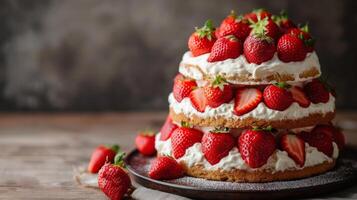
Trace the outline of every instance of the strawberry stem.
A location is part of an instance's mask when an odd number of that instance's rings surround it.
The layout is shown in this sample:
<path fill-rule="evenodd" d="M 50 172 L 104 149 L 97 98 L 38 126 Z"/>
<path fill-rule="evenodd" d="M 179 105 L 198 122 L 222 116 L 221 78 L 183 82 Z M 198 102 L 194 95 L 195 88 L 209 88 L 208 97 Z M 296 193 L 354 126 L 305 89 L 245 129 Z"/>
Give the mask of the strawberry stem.
<path fill-rule="evenodd" d="M 212 82 L 212 86 L 215 87 L 219 87 L 221 91 L 222 89 L 222 91 L 224 90 L 224 86 L 229 84 L 227 83 L 225 78 L 224 78 L 220 75 L 216 76 L 215 78 Z"/>
<path fill-rule="evenodd" d="M 216 127 L 213 131 L 213 133 L 226 133 L 230 132 L 230 128 L 226 127 Z"/>
<path fill-rule="evenodd" d="M 118 153 L 120 149 L 120 146 L 116 144 L 111 146 L 110 145 L 110 150 L 111 148 L 114 152 Z"/>
<path fill-rule="evenodd" d="M 214 35 L 215 27 L 214 29 L 212 20 L 207 20 L 204 25 L 203 27 L 199 28 L 196 27 L 196 32 L 200 38 L 208 37 L 207 38 L 208 40 L 212 40 Z"/>
<path fill-rule="evenodd" d="M 276 82 L 278 83 L 274 83 L 274 85 L 280 88 L 287 89 L 291 87 L 292 86 L 284 82 Z"/>
<path fill-rule="evenodd" d="M 114 160 L 114 165 L 120 166 L 123 167 L 125 166 L 124 160 L 125 154 L 124 152 L 118 152 L 115 157 Z"/>
<path fill-rule="evenodd" d="M 190 124 L 189 123 L 185 121 L 181 121 L 181 127 L 183 127 L 190 128 Z"/>

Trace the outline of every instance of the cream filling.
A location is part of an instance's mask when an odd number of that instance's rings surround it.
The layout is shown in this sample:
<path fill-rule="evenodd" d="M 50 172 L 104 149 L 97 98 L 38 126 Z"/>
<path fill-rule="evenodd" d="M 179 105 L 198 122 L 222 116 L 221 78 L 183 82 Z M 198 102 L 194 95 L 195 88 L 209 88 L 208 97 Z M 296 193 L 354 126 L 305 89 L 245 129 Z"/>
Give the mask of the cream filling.
<path fill-rule="evenodd" d="M 212 118 L 223 117 L 229 119 L 240 119 L 251 118 L 260 119 L 279 120 L 294 119 L 298 119 L 309 116 L 311 114 L 325 114 L 330 112 L 334 112 L 335 108 L 335 98 L 330 94 L 329 102 L 325 103 L 319 103 L 315 104 L 311 103 L 309 107 L 305 108 L 301 107 L 297 102 L 292 103 L 290 107 L 283 111 L 272 110 L 265 105 L 264 102 L 259 103 L 257 107 L 251 111 L 243 115 L 238 116 L 233 113 L 234 103 L 233 99 L 230 103 L 223 104 L 216 108 L 212 108 L 207 106 L 204 112 L 199 112 L 193 107 L 189 98 L 185 98 L 180 102 L 176 101 L 176 100 L 171 92 L 169 99 L 170 108 L 172 108 L 176 114 L 180 114 L 181 113 L 187 116 L 191 117 L 194 115 L 201 118 Z"/>
<path fill-rule="evenodd" d="M 253 63 L 248 63 L 244 55 L 240 55 L 238 58 L 215 62 L 211 63 L 207 61 L 209 53 L 194 57 L 191 54 L 188 50 L 183 56 L 179 69 L 179 73 L 197 80 L 202 80 L 205 74 L 210 76 L 223 75 L 251 77 L 255 79 L 262 79 L 261 84 L 271 83 L 266 78 L 277 73 L 281 75 L 286 74 L 292 75 L 294 78 L 293 82 L 297 82 L 309 80 L 315 78 L 315 77 L 303 78 L 299 76 L 302 72 L 315 68 L 320 72 L 316 77 L 317 77 L 321 75 L 319 59 L 316 52 L 308 53 L 303 61 L 285 63 L 278 58 L 277 54 L 274 55 L 272 59 L 258 65 Z M 234 81 L 230 80 L 229 82 L 235 84 L 243 84 L 247 85 L 252 84 L 256 84 L 256 82 L 249 82 Z M 188 67 L 190 64 L 199 68 L 192 67 Z"/>
<path fill-rule="evenodd" d="M 293 170 L 304 169 L 302 168 L 313 166 L 327 162 L 331 163 L 333 159 L 337 159 L 339 152 L 337 145 L 334 141 L 333 144 L 333 153 L 332 158 L 317 150 L 317 148 L 308 145 L 308 143 L 305 143 L 305 148 L 306 156 L 305 163 L 303 167 L 298 166 L 288 155 L 286 151 L 276 150 L 269 158 L 266 164 L 259 168 L 252 168 L 248 166 L 242 158 L 236 146 L 233 148 L 226 157 L 222 158 L 217 164 L 211 165 L 205 158 L 201 148 L 201 143 L 196 143 L 192 146 L 186 149 L 185 154 L 181 158 L 177 159 L 178 162 L 186 164 L 188 167 L 192 167 L 196 165 L 201 165 L 207 170 L 219 170 L 228 171 L 236 169 L 242 170 L 253 171 L 263 171 L 265 170 L 270 171 L 273 173 L 280 171 Z M 160 132 L 156 137 L 155 147 L 157 151 L 160 155 L 165 155 L 172 156 L 171 145 L 171 139 L 164 141 L 160 141 Z"/>

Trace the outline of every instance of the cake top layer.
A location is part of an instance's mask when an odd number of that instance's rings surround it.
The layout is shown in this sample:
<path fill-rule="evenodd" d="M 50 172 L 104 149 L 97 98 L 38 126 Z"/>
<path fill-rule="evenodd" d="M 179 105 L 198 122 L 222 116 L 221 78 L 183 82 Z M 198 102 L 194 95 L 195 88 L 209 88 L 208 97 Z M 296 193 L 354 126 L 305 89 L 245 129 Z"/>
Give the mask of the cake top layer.
<path fill-rule="evenodd" d="M 198 80 L 210 78 L 219 75 L 223 76 L 228 82 L 235 84 L 242 84 L 249 85 L 264 84 L 282 81 L 299 82 L 309 80 L 320 76 L 321 72 L 318 58 L 314 49 L 314 41 L 309 32 L 307 26 L 297 27 L 294 22 L 289 19 L 285 13 L 278 15 L 273 15 L 267 11 L 262 9 L 258 9 L 244 15 L 240 16 L 233 12 L 225 18 L 217 28 L 214 27 L 212 21 L 207 20 L 203 27 L 196 29 L 189 38 L 188 43 L 188 47 L 190 51 L 185 53 L 181 62 L 179 71 L 184 75 Z"/>

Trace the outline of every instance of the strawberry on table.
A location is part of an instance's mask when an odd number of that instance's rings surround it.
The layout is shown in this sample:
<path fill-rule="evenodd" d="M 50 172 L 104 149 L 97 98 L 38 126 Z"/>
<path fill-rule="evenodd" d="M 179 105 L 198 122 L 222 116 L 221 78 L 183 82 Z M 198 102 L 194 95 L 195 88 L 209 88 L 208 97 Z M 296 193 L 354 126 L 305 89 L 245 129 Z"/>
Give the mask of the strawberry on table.
<path fill-rule="evenodd" d="M 317 103 L 327 103 L 329 100 L 329 91 L 326 85 L 323 83 L 318 79 L 315 79 L 305 85 L 304 88 L 305 93 L 311 102 L 316 104 Z"/>
<path fill-rule="evenodd" d="M 156 158 L 156 159 L 152 161 L 149 172 L 149 177 L 153 179 L 160 180 L 166 180 L 179 178 L 183 176 L 184 172 L 181 166 L 172 157 L 166 156 L 160 156 Z"/>
<path fill-rule="evenodd" d="M 283 111 L 287 109 L 293 102 L 294 101 L 291 92 L 288 90 L 289 86 L 288 84 L 281 82 L 267 86 L 264 90 L 263 95 L 265 105 L 271 109 L 276 110 Z"/>
<path fill-rule="evenodd" d="M 177 128 L 179 127 L 177 125 L 173 123 L 172 118 L 168 115 L 165 122 L 160 131 L 160 139 L 161 141 L 165 141 L 169 139 L 171 136 L 173 131 Z"/>
<path fill-rule="evenodd" d="M 210 52 L 212 47 L 216 40 L 215 33 L 215 29 L 212 24 L 212 20 L 207 20 L 204 25 L 204 26 L 200 28 L 196 28 L 196 30 L 189 38 L 188 42 L 188 46 L 190 50 L 192 55 L 195 57 Z"/>
<path fill-rule="evenodd" d="M 207 105 L 207 100 L 204 93 L 204 89 L 201 87 L 202 88 L 197 88 L 192 91 L 189 96 L 192 105 L 197 111 L 201 112 L 204 112 Z"/>
<path fill-rule="evenodd" d="M 225 18 L 222 22 L 220 26 L 216 31 L 216 34 L 217 38 L 218 38 L 229 35 L 233 35 L 238 39 L 243 42 L 247 36 L 248 36 L 251 30 L 248 20 L 244 19 L 240 16 L 237 16 L 235 12 L 231 11 L 230 15 Z"/>
<path fill-rule="evenodd" d="M 233 35 L 228 35 L 220 38 L 215 42 L 213 46 L 210 54 L 207 60 L 209 62 L 215 62 L 224 60 L 229 59 L 233 59 L 239 57 L 242 53 L 242 43 Z"/>
<path fill-rule="evenodd" d="M 272 14 L 265 10 L 266 9 L 260 8 L 258 9 L 254 9 L 252 12 L 245 15 L 244 18 L 250 21 L 257 22 L 259 17 L 261 19 L 267 18 L 271 18 Z"/>
<path fill-rule="evenodd" d="M 264 32 L 264 28 L 255 28 L 257 29 L 252 29 L 252 31 L 250 35 L 246 38 L 243 45 L 243 49 L 245 57 L 249 63 L 261 64 L 262 63 L 271 59 L 276 51 L 276 49 L 274 41 L 271 37 L 267 36 L 265 30 Z"/>
<path fill-rule="evenodd" d="M 181 102 L 184 98 L 188 97 L 192 90 L 197 87 L 197 85 L 196 81 L 192 79 L 186 78 L 183 76 L 177 75 L 175 78 L 174 82 L 173 91 L 173 95 L 175 99 L 179 102 Z"/>
<path fill-rule="evenodd" d="M 256 88 L 241 88 L 237 89 L 235 98 L 234 107 L 234 114 L 235 114 L 239 116 L 244 115 L 244 114 L 249 112 L 256 108 L 261 101 L 262 103 L 263 96 L 262 92 Z"/>
<path fill-rule="evenodd" d="M 293 28 L 296 28 L 296 26 L 293 21 L 289 19 L 286 11 L 284 10 L 282 10 L 278 16 L 272 16 L 272 18 L 274 21 L 280 28 L 283 33 L 285 33 L 289 30 Z"/>
<path fill-rule="evenodd" d="M 215 165 L 216 164 L 223 158 L 228 155 L 229 151 L 235 146 L 235 141 L 234 137 L 230 134 L 229 129 L 219 129 L 206 133 L 205 133 L 202 139 L 202 151 L 206 159 L 211 165 Z"/>
<path fill-rule="evenodd" d="M 306 95 L 304 91 L 301 87 L 297 86 L 294 86 L 290 88 L 290 91 L 295 102 L 297 102 L 300 106 L 305 108 L 309 106 L 311 102 L 310 101 Z"/>
<path fill-rule="evenodd" d="M 300 133 L 301 138 L 305 141 L 311 146 L 315 147 L 326 155 L 330 157 L 332 156 L 333 152 L 333 144 L 332 146 L 333 138 L 334 128 L 328 125 L 318 125 L 310 132 L 304 132 Z"/>
<path fill-rule="evenodd" d="M 100 145 L 93 151 L 88 167 L 88 171 L 91 173 L 98 173 L 98 172 L 105 163 L 108 162 L 112 163 L 114 162 L 114 158 L 117 153 L 119 150 L 119 146 L 117 145 L 106 146 L 104 145 Z"/>
<path fill-rule="evenodd" d="M 298 136 L 294 134 L 285 134 L 280 137 L 281 148 L 288 153 L 289 157 L 291 157 L 295 162 L 297 164 L 301 167 L 304 166 L 306 153 L 305 150 L 305 142 Z"/>
<path fill-rule="evenodd" d="M 115 158 L 114 164 L 108 163 L 105 164 L 100 170 L 98 174 L 98 185 L 99 187 L 108 198 L 112 200 L 121 200 L 127 192 L 128 190 L 131 186 L 131 182 L 129 176 L 125 170 L 122 168 L 124 168 L 124 164 L 123 159 L 125 154 L 121 152 L 116 155 Z"/>
<path fill-rule="evenodd" d="M 285 62 L 301 61 L 305 59 L 307 52 L 305 45 L 303 40 L 297 36 L 290 34 L 285 34 L 279 38 L 277 45 L 277 51 L 279 59 Z"/>
<path fill-rule="evenodd" d="M 221 76 L 217 76 L 211 83 L 203 87 L 204 94 L 205 98 L 207 101 L 207 105 L 213 108 L 215 108 L 223 104 L 224 103 L 228 103 L 233 97 L 233 89 L 231 85 L 227 83 L 225 79 Z"/>
<path fill-rule="evenodd" d="M 265 129 L 247 129 L 243 131 L 238 140 L 238 145 L 239 151 L 243 159 L 250 167 L 254 168 L 258 168 L 262 166 L 267 163 L 268 158 L 274 153 L 276 149 L 276 145 L 275 138 L 271 132 L 269 128 Z"/>
<path fill-rule="evenodd" d="M 186 150 L 186 149 L 190 147 L 196 143 L 201 142 L 202 136 L 203 138 L 203 133 L 197 129 L 186 127 L 185 128 L 186 124 L 182 124 L 185 126 L 177 128 L 172 134 L 171 139 L 171 143 L 172 147 L 173 157 L 177 159 L 181 157 L 185 154 Z"/>
<path fill-rule="evenodd" d="M 256 32 L 257 30 L 264 29 L 262 30 L 266 35 L 267 36 L 273 39 L 275 40 L 273 41 L 277 41 L 281 33 L 280 32 L 279 26 L 271 19 L 269 18 L 262 18 L 262 19 L 258 17 L 258 19 L 257 21 L 252 23 L 250 27 Z"/>
<path fill-rule="evenodd" d="M 141 154 L 146 156 L 150 156 L 156 153 L 155 146 L 155 133 L 151 131 L 143 131 L 138 134 L 135 139 L 135 143 L 136 147 Z"/>

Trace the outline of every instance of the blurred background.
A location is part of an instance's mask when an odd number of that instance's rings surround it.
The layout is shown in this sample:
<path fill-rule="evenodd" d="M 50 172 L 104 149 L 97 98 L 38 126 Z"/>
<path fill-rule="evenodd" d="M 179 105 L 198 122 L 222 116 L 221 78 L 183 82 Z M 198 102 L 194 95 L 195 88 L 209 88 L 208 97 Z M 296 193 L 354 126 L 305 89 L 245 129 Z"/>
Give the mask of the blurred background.
<path fill-rule="evenodd" d="M 226 0 L 194 0 L 190 1 L 170 0 L 152 0 L 148 1 L 132 0 L 57 0 L 34 0 L 30 1 L 2 0 L 0 6 L 0 110 L 5 111 L 93 111 L 163 110 L 167 109 L 167 97 L 172 88 L 172 79 L 177 72 L 182 55 L 187 49 L 187 39 L 196 26 L 201 26 L 207 18 L 211 18 L 217 26 L 232 8 L 239 13 L 249 12 L 253 8 L 263 7 L 276 14 L 282 9 L 286 9 L 291 18 L 297 23 L 309 22 L 311 34 L 318 39 L 316 47 L 324 75 L 336 89 L 338 94 L 337 105 L 339 109 L 357 109 L 357 34 L 357 1 L 351 0 L 298 1 L 278 0 L 263 1 L 253 0 L 248 1 Z"/>

